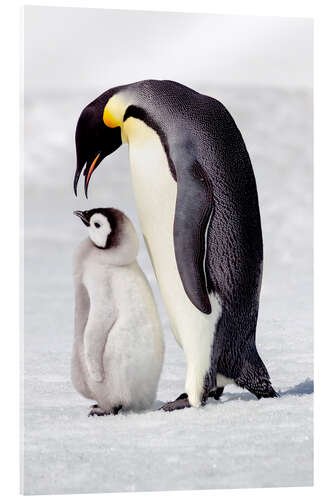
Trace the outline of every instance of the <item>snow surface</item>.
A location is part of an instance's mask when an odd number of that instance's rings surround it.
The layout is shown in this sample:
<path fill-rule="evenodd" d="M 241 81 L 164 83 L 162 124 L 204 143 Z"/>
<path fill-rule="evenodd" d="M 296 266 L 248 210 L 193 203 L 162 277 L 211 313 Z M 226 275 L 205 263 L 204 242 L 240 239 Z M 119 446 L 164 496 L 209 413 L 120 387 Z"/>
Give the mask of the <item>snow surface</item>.
<path fill-rule="evenodd" d="M 27 95 L 25 102 L 25 212 L 24 239 L 25 244 L 24 363 L 24 494 L 71 493 L 151 490 L 294 486 L 307 486 L 313 483 L 313 444 L 312 421 L 313 386 L 312 345 L 312 98 L 309 92 L 259 88 L 221 89 L 202 89 L 220 99 L 232 113 L 243 135 L 251 157 L 257 180 L 263 227 L 265 258 L 261 305 L 257 333 L 258 349 L 270 373 L 274 386 L 281 394 L 280 399 L 260 400 L 234 386 L 228 386 L 220 402 L 210 401 L 205 407 L 167 413 L 157 411 L 87 419 L 89 402 L 75 392 L 70 380 L 70 364 L 73 330 L 73 293 L 71 265 L 73 251 L 85 234 L 78 219 L 71 215 L 73 210 L 104 206 L 114 206 L 126 212 L 139 229 L 131 185 L 126 146 L 105 160 L 91 181 L 89 201 L 85 201 L 80 183 L 78 200 L 73 197 L 72 184 L 75 166 L 74 131 L 77 118 L 82 108 L 95 97 L 95 93 L 80 95 L 65 94 Z M 178 396 L 184 390 L 185 366 L 184 355 L 172 335 L 142 238 L 139 261 L 153 287 L 165 332 L 166 354 L 155 407 Z"/>

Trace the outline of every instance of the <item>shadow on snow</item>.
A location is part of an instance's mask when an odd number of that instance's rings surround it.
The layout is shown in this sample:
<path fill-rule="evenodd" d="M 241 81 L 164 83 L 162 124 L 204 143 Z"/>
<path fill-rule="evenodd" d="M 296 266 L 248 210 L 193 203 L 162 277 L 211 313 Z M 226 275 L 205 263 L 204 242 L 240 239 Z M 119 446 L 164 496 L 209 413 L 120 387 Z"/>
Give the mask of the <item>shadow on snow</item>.
<path fill-rule="evenodd" d="M 280 397 L 291 395 L 295 395 L 300 396 L 314 393 L 314 380 L 307 378 L 302 382 L 284 391 L 277 391 Z M 241 400 L 245 401 L 258 399 L 252 394 L 248 392 L 245 392 L 240 394 L 224 393 L 222 397 L 222 402 L 227 402 L 235 400 Z M 227 397 L 227 399 L 224 398 Z"/>

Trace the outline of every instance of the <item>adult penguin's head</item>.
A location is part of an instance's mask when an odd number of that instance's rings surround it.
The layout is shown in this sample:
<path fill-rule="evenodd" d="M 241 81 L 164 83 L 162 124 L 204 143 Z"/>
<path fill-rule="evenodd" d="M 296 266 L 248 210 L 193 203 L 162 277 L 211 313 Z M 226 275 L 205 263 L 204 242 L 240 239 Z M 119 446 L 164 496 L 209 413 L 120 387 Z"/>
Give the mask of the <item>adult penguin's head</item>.
<path fill-rule="evenodd" d="M 116 150 L 122 143 L 120 126 L 114 126 L 106 125 L 103 117 L 106 105 L 111 96 L 110 91 L 103 94 L 83 109 L 77 124 L 75 138 L 76 145 L 77 165 L 74 180 L 74 191 L 77 196 L 77 186 L 81 173 L 84 168 L 85 184 L 85 194 L 87 198 L 88 187 L 91 176 L 94 171 L 104 158 Z"/>

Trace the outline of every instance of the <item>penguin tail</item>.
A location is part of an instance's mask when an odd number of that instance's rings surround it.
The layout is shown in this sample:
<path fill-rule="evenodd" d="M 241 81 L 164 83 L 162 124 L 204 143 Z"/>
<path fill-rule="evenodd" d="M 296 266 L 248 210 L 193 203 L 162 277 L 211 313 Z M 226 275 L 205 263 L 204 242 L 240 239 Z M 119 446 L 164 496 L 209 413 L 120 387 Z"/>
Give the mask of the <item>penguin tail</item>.
<path fill-rule="evenodd" d="M 235 380 L 236 384 L 243 388 L 247 389 L 259 399 L 264 398 L 272 398 L 279 397 L 279 395 L 272 386 L 268 372 L 264 364 L 256 350 L 255 349 L 250 357 L 245 360 L 239 375 Z"/>
<path fill-rule="evenodd" d="M 274 398 L 279 397 L 279 395 L 275 390 L 271 384 L 270 381 L 267 381 L 263 384 L 261 380 L 259 390 L 257 385 L 253 388 L 249 387 L 246 387 L 249 391 L 253 393 L 257 398 L 257 399 L 266 398 Z"/>

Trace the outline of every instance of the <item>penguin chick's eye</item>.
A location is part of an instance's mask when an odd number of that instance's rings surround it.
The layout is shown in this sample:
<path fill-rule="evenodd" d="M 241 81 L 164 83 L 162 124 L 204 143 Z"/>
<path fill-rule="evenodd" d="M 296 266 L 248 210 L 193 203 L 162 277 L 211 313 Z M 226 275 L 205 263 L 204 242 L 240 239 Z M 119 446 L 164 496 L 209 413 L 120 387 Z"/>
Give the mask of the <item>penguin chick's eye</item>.
<path fill-rule="evenodd" d="M 97 222 L 95 222 L 94 225 L 96 228 L 99 228 L 100 226 L 101 225 Z"/>

